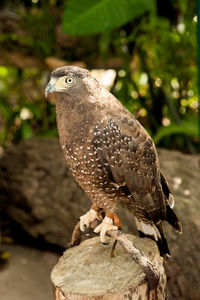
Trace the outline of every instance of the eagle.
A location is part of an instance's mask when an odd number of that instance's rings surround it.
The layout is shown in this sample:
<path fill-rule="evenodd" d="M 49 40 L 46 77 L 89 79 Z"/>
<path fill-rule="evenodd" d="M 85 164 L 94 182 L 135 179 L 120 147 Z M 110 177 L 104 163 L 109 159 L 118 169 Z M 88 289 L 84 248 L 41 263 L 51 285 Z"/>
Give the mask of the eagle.
<path fill-rule="evenodd" d="M 106 231 L 121 228 L 121 223 L 117 213 L 117 208 L 121 205 L 126 208 L 134 215 L 137 228 L 141 237 L 149 237 L 156 241 L 161 255 L 166 257 L 171 255 L 164 234 L 162 223 L 166 220 L 177 232 L 182 233 L 181 223 L 173 210 L 174 204 L 174 199 L 165 176 L 160 167 L 158 155 L 153 140 L 135 117 L 107 90 L 92 76 L 88 70 L 75 66 L 66 66 L 55 69 L 51 74 L 50 80 L 45 89 L 45 97 L 50 93 L 56 93 L 56 113 L 59 138 L 66 162 L 75 179 L 91 200 L 92 205 L 89 211 L 80 217 L 80 230 L 84 231 L 103 211 L 104 217 L 100 225 L 96 227 L 94 231 L 100 234 L 101 243 L 106 243 Z"/>

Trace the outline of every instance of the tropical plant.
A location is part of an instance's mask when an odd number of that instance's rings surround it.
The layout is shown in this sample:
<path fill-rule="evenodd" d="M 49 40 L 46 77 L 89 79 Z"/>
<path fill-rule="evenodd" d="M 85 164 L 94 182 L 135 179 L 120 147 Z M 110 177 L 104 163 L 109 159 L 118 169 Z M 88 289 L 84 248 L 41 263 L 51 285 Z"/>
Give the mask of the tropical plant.
<path fill-rule="evenodd" d="M 49 58 L 60 59 L 69 63 L 76 61 L 82 61 L 89 69 L 98 68 L 112 68 L 116 70 L 116 77 L 111 90 L 136 116 L 152 135 L 156 144 L 160 146 L 194 152 L 197 147 L 198 124 L 197 117 L 198 104 L 197 89 L 197 68 L 196 63 L 197 57 L 196 28 L 197 22 L 195 2 L 184 0 L 174 2 L 170 0 L 165 1 L 145 0 L 97 0 L 35 1 L 2 1 L 0 5 L 4 8 L 0 14 L 0 45 L 1 49 L 0 68 L 0 117 L 0 140 L 3 147 L 20 140 L 34 135 L 40 135 L 53 136 L 57 134 L 55 119 L 55 112 L 53 103 L 44 101 L 43 90 L 48 77 L 47 69 Z"/>

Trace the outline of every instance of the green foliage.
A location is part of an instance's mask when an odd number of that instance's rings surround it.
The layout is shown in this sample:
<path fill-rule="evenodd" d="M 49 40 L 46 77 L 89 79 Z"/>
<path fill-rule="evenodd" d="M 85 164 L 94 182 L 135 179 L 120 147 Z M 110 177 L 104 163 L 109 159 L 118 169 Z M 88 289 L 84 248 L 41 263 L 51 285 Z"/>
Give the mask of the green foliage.
<path fill-rule="evenodd" d="M 4 147 L 8 146 L 11 142 L 16 143 L 21 140 L 37 135 L 48 136 L 57 136 L 57 130 L 55 126 L 56 121 L 55 118 L 55 106 L 41 98 L 41 90 L 36 90 L 39 83 L 38 80 L 39 70 L 35 71 L 35 69 L 25 69 L 19 74 L 16 67 L 6 67 L 0 66 L 0 94 L 1 98 L 0 105 L 0 109 L 1 119 L 4 125 L 0 132 L 0 144 Z M 10 98 L 7 98 L 8 94 Z"/>
<path fill-rule="evenodd" d="M 29 31 L 29 35 L 27 36 L 18 36 L 19 39 L 23 39 L 25 43 L 26 43 L 36 52 L 45 57 L 51 54 L 53 49 L 54 43 L 54 38 L 55 40 L 54 34 L 55 20 L 46 5 L 44 5 L 42 10 L 37 10 L 32 13 L 34 13 L 33 17 L 30 17 L 30 14 L 26 14 L 22 15 L 23 25 L 24 23 L 25 28 Z"/>
<path fill-rule="evenodd" d="M 156 135 L 154 136 L 154 140 L 155 144 L 158 144 L 160 141 L 168 136 L 170 136 L 180 134 L 184 136 L 198 137 L 198 123 L 197 119 L 192 119 L 194 120 L 184 120 L 179 124 L 173 123 L 168 126 L 163 126 L 159 128 L 158 129 Z"/>
<path fill-rule="evenodd" d="M 0 67 L 0 142 L 3 147 L 35 135 L 53 136 L 57 135 L 54 104 L 42 98 L 45 84 L 48 79 L 46 60 L 49 56 L 70 62 L 81 61 L 90 69 L 95 68 L 112 68 L 116 70 L 117 75 L 111 90 L 120 100 L 139 120 L 151 135 L 158 146 L 189 151 L 186 145 L 190 143 L 197 147 L 198 125 L 197 59 L 197 21 L 195 3 L 184 0 L 174 2 L 170 0 L 70 0 L 62 1 L 53 0 L 36 2 L 18 1 L 21 5 L 14 4 L 9 1 L 5 5 L 5 13 L 7 7 L 14 7 L 14 12 L 5 17 L 5 21 L 0 14 L 0 36 L 1 58 L 5 65 Z M 171 7 L 159 13 L 159 5 L 165 5 L 166 1 Z M 72 35 L 64 35 L 61 30 L 61 23 L 64 32 Z"/>
<path fill-rule="evenodd" d="M 140 16 L 146 12 L 155 9 L 155 0 L 89 0 L 84 0 L 78 1 L 70 0 L 66 2 L 66 4 L 62 21 L 62 27 L 64 32 L 69 34 L 78 35 L 87 35 L 99 33 L 116 28 L 123 25 L 128 22 Z"/>
<path fill-rule="evenodd" d="M 196 60 L 197 60 L 196 27 L 195 7 L 190 7 L 190 14 L 186 13 L 189 8 L 187 1 L 183 1 L 185 5 L 180 6 L 180 9 L 185 8 L 180 13 L 179 17 L 180 21 L 172 25 L 169 19 L 153 14 L 146 15 L 141 18 L 139 22 L 133 23 L 132 28 L 127 31 L 126 27 L 121 29 L 121 31 L 112 31 L 112 38 L 108 39 L 109 34 L 105 34 L 101 37 L 103 57 L 108 53 L 108 49 L 112 47 L 117 55 L 123 59 L 124 69 L 126 75 L 122 78 L 118 77 L 115 83 L 113 90 L 118 98 L 126 105 L 128 109 L 136 115 L 154 138 L 157 146 L 178 147 L 183 147 L 186 140 L 197 145 L 198 127 L 197 117 L 198 99 L 197 71 Z M 192 116 L 190 121 L 187 116 Z"/>

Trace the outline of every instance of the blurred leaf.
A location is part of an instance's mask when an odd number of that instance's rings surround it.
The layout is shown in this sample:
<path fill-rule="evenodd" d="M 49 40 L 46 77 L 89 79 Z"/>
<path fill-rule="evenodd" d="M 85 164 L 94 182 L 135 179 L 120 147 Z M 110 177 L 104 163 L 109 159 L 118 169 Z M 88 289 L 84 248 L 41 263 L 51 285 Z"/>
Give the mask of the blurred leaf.
<path fill-rule="evenodd" d="M 100 53 L 103 59 L 104 58 L 105 58 L 109 48 L 111 37 L 111 33 L 110 31 L 107 31 L 103 32 L 99 40 L 99 47 Z"/>
<path fill-rule="evenodd" d="M 120 26 L 150 10 L 154 10 L 155 6 L 155 0 L 89 0 L 69 0 L 66 5 L 63 16 L 62 21 L 62 27 L 64 32 L 69 34 L 80 35 L 85 35 L 94 34 L 102 32 L 116 28 Z"/>
<path fill-rule="evenodd" d="M 158 142 L 167 136 L 170 136 L 174 134 L 182 134 L 194 137 L 198 136 L 198 120 L 194 118 L 193 122 L 186 120 L 182 121 L 182 122 L 180 125 L 173 123 L 168 126 L 164 127 L 160 127 L 157 132 L 153 139 L 156 145 Z"/>
<path fill-rule="evenodd" d="M 58 135 L 57 127 L 52 128 L 54 129 L 49 130 L 46 132 L 40 134 L 41 136 L 50 137 L 54 137 Z"/>
<path fill-rule="evenodd" d="M 23 121 L 22 123 L 21 130 L 22 138 L 24 139 L 28 138 L 32 136 L 32 131 L 31 126 L 27 121 Z"/>
<path fill-rule="evenodd" d="M 9 104 L 9 103 L 6 102 L 2 100 L 0 102 L 0 110 L 2 114 L 3 115 L 7 118 L 9 117 L 12 112 L 11 108 Z"/>
<path fill-rule="evenodd" d="M 40 107 L 38 103 L 30 103 L 26 105 L 27 109 L 28 107 L 33 114 L 35 118 L 36 117 L 38 119 L 42 117 L 42 112 Z"/>
<path fill-rule="evenodd" d="M 0 255 L 0 259 L 5 260 L 9 258 L 10 258 L 11 254 L 10 252 L 1 252 Z"/>
<path fill-rule="evenodd" d="M 4 145 L 3 144 L 5 137 L 5 132 L 3 131 L 4 132 L 0 132 L 0 145 Z"/>

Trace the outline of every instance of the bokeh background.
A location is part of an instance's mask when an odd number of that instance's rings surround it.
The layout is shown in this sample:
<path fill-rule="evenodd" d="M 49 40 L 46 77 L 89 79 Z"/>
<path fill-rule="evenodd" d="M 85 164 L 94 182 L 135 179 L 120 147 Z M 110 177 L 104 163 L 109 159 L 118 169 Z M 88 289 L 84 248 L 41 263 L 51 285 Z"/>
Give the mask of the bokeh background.
<path fill-rule="evenodd" d="M 178 1 L 130 0 L 131 11 L 125 0 L 100 1 L 84 0 L 55 1 L 41 1 L 37 0 L 27 1 L 2 1 L 0 5 L 1 9 L 0 18 L 0 77 L 1 81 L 0 90 L 0 106 L 1 112 L 0 135 L 1 151 L 12 143 L 18 143 L 20 140 L 34 136 L 57 136 L 54 104 L 44 100 L 44 88 L 51 70 L 63 64 L 76 64 L 91 69 L 110 69 L 116 71 L 110 84 L 110 89 L 150 132 L 157 146 L 189 152 L 195 151 L 197 144 L 198 127 L 197 114 L 198 101 L 197 92 L 197 25 L 196 2 L 185 0 Z M 106 83 L 105 74 L 101 75 Z"/>
<path fill-rule="evenodd" d="M 51 94 L 48 100 L 45 99 L 44 90 L 52 70 L 63 65 L 76 65 L 86 68 L 132 112 L 151 135 L 157 147 L 168 149 L 160 151 L 161 161 L 170 176 L 169 181 L 176 196 L 183 204 L 178 209 L 182 219 L 187 215 L 185 223 L 187 235 L 180 246 L 188 250 L 183 254 L 190 258 L 191 250 L 195 253 L 187 263 L 187 271 L 180 266 L 184 258 L 176 250 L 176 237 L 172 234 L 171 242 L 174 249 L 175 259 L 167 270 L 173 299 L 200 299 L 200 291 L 198 286 L 200 265 L 191 273 L 197 256 L 200 238 L 199 233 L 195 240 L 196 244 L 186 247 L 187 239 L 200 230 L 197 214 L 200 208 L 197 199 L 200 191 L 198 181 L 198 78 L 197 55 L 197 9 L 195 0 L 79 0 L 1 0 L 0 5 L 0 189 L 1 239 L 0 262 L 0 293 L 4 300 L 31 299 L 30 290 L 34 291 L 32 297 L 39 300 L 51 299 L 52 295 L 50 286 L 49 273 L 70 237 L 71 231 L 78 217 L 86 208 L 88 201 L 74 183 L 65 164 L 58 144 L 55 109 L 55 96 Z M 20 270 L 22 275 L 16 283 L 12 285 L 12 281 L 17 278 Z M 7 295 L 9 285 L 14 292 Z M 127 227 L 132 229 L 132 224 L 129 219 Z M 189 223 L 188 219 L 193 219 L 194 225 Z M 190 208 L 195 215 L 190 217 Z"/>

